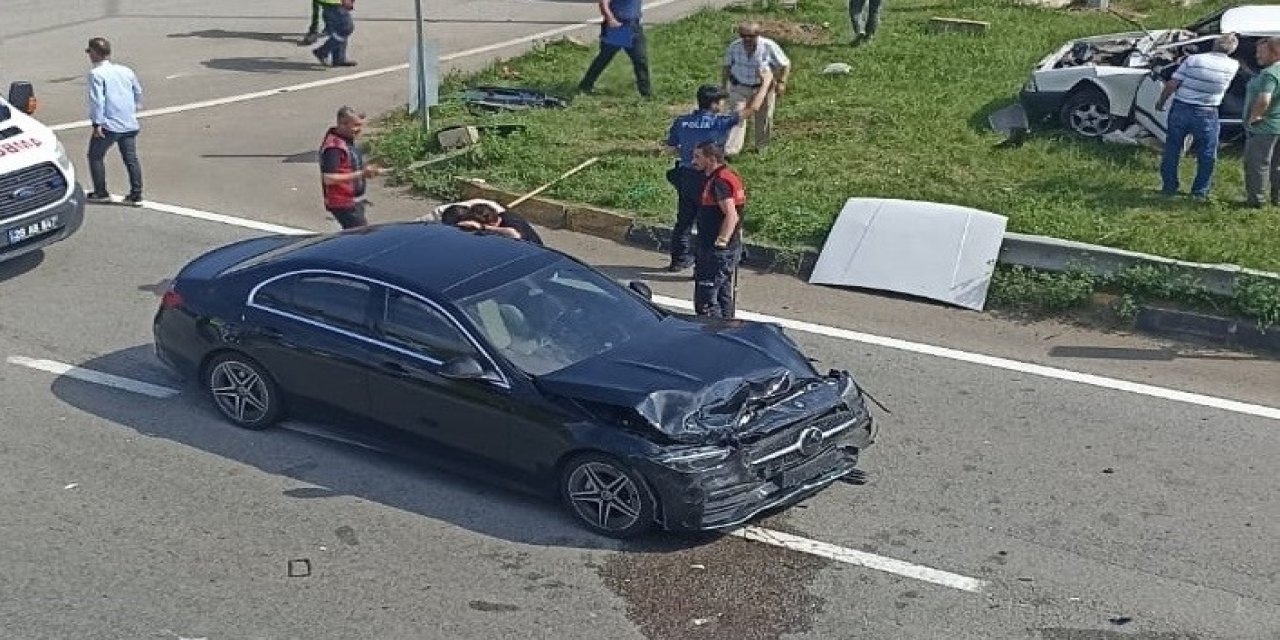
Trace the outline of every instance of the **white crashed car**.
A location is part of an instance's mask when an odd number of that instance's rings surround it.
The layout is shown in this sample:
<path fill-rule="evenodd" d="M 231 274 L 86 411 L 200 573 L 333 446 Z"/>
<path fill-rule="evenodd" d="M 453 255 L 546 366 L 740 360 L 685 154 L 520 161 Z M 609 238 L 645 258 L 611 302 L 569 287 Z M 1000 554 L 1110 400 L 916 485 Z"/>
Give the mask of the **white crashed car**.
<path fill-rule="evenodd" d="M 1090 37 L 1069 42 L 1040 61 L 1018 97 L 1030 122 L 1056 121 L 1076 135 L 1093 139 L 1136 123 L 1163 142 L 1168 111 L 1157 111 L 1154 106 L 1167 82 L 1185 56 L 1210 50 L 1213 40 L 1222 33 L 1237 33 L 1241 42 L 1233 56 L 1243 64 L 1220 109 L 1224 142 L 1240 137 L 1245 85 L 1259 70 L 1254 47 L 1261 37 L 1280 35 L 1280 5 L 1249 5 L 1228 8 L 1180 29 L 1147 30 Z"/>

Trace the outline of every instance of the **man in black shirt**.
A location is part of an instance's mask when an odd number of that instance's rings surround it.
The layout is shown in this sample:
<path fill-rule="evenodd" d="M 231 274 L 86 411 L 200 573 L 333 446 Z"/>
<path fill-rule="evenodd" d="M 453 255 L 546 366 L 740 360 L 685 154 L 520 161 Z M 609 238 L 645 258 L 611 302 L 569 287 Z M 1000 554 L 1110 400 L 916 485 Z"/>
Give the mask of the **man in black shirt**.
<path fill-rule="evenodd" d="M 698 205 L 694 279 L 695 283 L 694 305 L 697 315 L 730 319 L 734 317 L 736 271 L 742 255 L 741 228 L 746 202 L 746 190 L 742 179 L 726 165 L 723 147 L 714 141 L 706 141 L 697 145 L 693 155 L 693 165 L 707 176 Z"/>

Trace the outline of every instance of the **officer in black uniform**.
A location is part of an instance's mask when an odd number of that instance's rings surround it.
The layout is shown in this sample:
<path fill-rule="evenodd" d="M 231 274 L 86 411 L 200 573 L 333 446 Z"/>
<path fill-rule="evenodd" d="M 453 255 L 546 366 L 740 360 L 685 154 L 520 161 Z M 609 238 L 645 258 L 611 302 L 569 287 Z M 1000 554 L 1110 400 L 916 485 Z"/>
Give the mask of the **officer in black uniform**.
<path fill-rule="evenodd" d="M 723 147 L 715 142 L 708 141 L 697 144 L 693 156 L 693 164 L 707 177 L 698 203 L 696 223 L 697 232 L 696 247 L 694 307 L 697 314 L 701 316 L 730 319 L 735 315 L 735 295 L 734 288 L 737 267 L 742 257 L 742 221 L 747 200 L 745 186 L 740 176 L 726 165 Z"/>

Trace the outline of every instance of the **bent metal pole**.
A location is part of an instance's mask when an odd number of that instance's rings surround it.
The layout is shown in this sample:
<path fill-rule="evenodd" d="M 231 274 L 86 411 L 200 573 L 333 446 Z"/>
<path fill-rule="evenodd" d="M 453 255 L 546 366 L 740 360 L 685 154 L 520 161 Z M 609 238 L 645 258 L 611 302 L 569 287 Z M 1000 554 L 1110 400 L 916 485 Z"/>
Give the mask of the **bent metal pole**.
<path fill-rule="evenodd" d="M 598 161 L 600 157 L 593 157 L 570 169 L 551 181 L 532 191 L 517 198 L 506 205 L 506 208 L 511 209 L 529 199 L 543 192 L 555 184 L 592 165 Z"/>

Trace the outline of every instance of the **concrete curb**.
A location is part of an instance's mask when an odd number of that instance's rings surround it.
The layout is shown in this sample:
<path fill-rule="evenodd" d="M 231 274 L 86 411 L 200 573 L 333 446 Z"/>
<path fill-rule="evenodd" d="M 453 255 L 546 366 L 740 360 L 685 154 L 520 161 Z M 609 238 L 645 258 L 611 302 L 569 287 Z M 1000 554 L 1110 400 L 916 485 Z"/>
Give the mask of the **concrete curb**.
<path fill-rule="evenodd" d="M 1081 271 L 1097 276 L 1106 276 L 1137 266 L 1166 268 L 1191 277 L 1210 293 L 1233 297 L 1242 275 L 1280 284 L 1280 274 L 1248 269 L 1237 266 L 1186 262 L 1158 256 L 1043 236 L 1006 233 L 998 263 L 1056 272 Z M 619 212 L 534 197 L 513 209 L 534 223 L 551 228 L 576 231 L 655 251 L 669 251 L 671 232 L 669 227 L 647 224 Z M 1263 331 L 1253 322 L 1151 306 L 1141 308 L 1135 323 L 1138 329 L 1154 333 L 1280 353 L 1280 329 Z M 795 276 L 807 280 L 817 260 L 818 252 L 790 250 L 747 242 L 743 265 L 765 271 Z M 459 178 L 454 182 L 464 198 L 485 198 L 501 202 L 514 200 L 519 194 L 494 187 L 481 180 Z"/>

